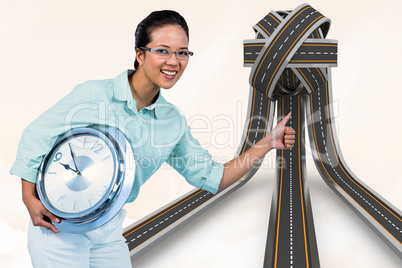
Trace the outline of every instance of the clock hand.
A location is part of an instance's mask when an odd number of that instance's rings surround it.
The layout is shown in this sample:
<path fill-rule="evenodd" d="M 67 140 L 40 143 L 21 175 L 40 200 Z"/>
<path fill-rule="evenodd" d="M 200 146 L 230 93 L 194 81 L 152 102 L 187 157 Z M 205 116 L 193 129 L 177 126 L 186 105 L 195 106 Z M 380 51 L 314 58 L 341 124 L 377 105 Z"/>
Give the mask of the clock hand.
<path fill-rule="evenodd" d="M 75 156 L 71 147 L 70 143 L 68 143 L 70 151 L 73 161 L 76 171 L 76 172 L 79 176 L 81 174 L 78 168 L 75 160 Z"/>
<path fill-rule="evenodd" d="M 59 162 L 67 171 L 69 169 L 73 171 L 79 175 L 81 175 L 81 173 L 80 172 L 76 170 L 71 168 L 68 164 L 64 164 L 60 162 Z"/>

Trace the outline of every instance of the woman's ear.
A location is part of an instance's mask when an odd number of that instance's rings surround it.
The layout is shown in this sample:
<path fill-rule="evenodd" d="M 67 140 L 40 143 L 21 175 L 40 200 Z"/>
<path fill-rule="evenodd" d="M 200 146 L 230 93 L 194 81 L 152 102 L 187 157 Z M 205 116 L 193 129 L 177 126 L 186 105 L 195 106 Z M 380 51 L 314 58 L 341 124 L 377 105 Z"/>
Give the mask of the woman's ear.
<path fill-rule="evenodd" d="M 137 48 L 136 51 L 136 58 L 140 66 L 143 64 L 144 57 L 145 55 L 144 50 Z"/>

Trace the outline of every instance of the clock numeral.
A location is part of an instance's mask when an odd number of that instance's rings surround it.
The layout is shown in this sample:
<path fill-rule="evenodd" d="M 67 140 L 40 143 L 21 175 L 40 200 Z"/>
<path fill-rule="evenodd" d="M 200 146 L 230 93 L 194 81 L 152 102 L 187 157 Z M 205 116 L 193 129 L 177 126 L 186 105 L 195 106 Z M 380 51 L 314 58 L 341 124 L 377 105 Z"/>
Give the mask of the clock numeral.
<path fill-rule="evenodd" d="M 52 161 L 55 162 L 59 161 L 62 157 L 62 154 L 63 153 L 59 152 L 55 155 L 55 159 Z"/>
<path fill-rule="evenodd" d="M 104 185 L 102 189 L 97 192 L 97 194 L 101 197 L 103 197 L 107 191 L 108 188 Z"/>
<path fill-rule="evenodd" d="M 63 205 L 66 198 L 66 196 L 64 195 L 60 197 L 59 197 L 57 201 L 57 203 L 60 207 L 61 206 Z"/>
<path fill-rule="evenodd" d="M 92 146 L 91 150 L 92 150 L 97 154 L 99 154 L 99 151 L 103 149 L 103 144 L 101 144 L 96 141 L 95 140 L 95 144 Z"/>
<path fill-rule="evenodd" d="M 57 189 L 61 189 L 61 187 L 60 186 L 56 186 L 54 187 L 49 190 L 48 189 L 48 193 L 50 193 L 56 190 Z"/>

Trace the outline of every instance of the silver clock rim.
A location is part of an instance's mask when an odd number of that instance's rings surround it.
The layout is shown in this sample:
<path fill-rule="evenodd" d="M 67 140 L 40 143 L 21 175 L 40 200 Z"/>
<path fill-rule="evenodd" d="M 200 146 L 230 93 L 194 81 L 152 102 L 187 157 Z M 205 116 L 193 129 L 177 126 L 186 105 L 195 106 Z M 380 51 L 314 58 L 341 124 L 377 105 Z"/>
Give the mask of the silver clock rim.
<path fill-rule="evenodd" d="M 130 195 L 135 181 L 135 164 L 129 162 L 134 155 L 129 141 L 123 133 L 118 128 L 102 125 L 89 125 L 91 126 L 72 129 L 78 131 L 93 129 L 102 133 L 109 139 L 110 139 L 117 151 L 117 161 L 119 168 L 116 178 L 117 184 L 112 187 L 114 191 L 114 196 L 105 203 L 105 205 L 89 214 L 78 218 L 73 218 L 62 220 L 60 224 L 54 223 L 58 230 L 67 233 L 81 233 L 93 230 L 105 224 L 117 215 L 123 207 Z M 39 193 L 41 186 L 38 180 L 37 188 Z"/>
<path fill-rule="evenodd" d="M 57 140 L 51 151 L 46 155 L 42 163 L 39 174 L 38 186 L 38 193 L 41 198 L 42 202 L 47 209 L 52 213 L 64 219 L 72 219 L 70 220 L 79 219 L 84 220 L 85 216 L 90 215 L 95 212 L 101 207 L 106 205 L 105 202 L 111 195 L 114 188 L 119 170 L 120 166 L 116 164 L 118 161 L 118 153 L 109 138 L 105 134 L 100 131 L 93 128 L 84 127 L 84 128 L 79 127 L 71 130 L 67 132 Z M 114 163 L 115 169 L 114 167 L 113 177 L 107 191 L 99 201 L 89 208 L 83 211 L 75 213 L 69 213 L 61 211 L 54 207 L 47 196 L 44 187 L 44 172 L 46 171 L 46 167 L 54 151 L 62 144 L 66 141 L 81 135 L 89 135 L 96 136 L 102 139 L 107 145 L 110 149 Z"/>

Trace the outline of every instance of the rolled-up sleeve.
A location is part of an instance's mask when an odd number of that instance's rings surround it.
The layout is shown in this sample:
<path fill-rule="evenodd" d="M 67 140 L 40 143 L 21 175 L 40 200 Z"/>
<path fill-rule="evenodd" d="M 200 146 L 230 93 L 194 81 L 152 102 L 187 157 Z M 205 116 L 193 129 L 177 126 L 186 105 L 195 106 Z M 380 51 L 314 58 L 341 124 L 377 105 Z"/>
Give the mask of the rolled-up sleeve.
<path fill-rule="evenodd" d="M 221 180 L 223 176 L 224 167 L 221 163 L 214 161 L 208 151 L 203 149 L 197 140 L 193 138 L 190 131 L 190 127 L 186 124 L 186 128 L 182 137 L 169 156 L 166 162 L 182 175 L 188 183 L 196 187 L 210 192 L 216 194 L 218 191 Z"/>
<path fill-rule="evenodd" d="M 36 183 L 41 162 L 43 158 L 50 150 L 59 136 L 73 127 L 84 126 L 88 125 L 89 118 L 96 116 L 96 111 L 93 106 L 91 88 L 84 84 L 80 84 L 73 89 L 68 95 L 46 111 L 25 128 L 21 137 L 18 148 L 16 159 L 10 171 L 10 173 L 31 182 Z"/>

